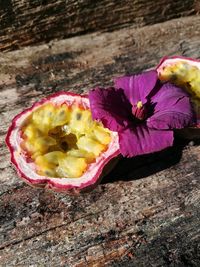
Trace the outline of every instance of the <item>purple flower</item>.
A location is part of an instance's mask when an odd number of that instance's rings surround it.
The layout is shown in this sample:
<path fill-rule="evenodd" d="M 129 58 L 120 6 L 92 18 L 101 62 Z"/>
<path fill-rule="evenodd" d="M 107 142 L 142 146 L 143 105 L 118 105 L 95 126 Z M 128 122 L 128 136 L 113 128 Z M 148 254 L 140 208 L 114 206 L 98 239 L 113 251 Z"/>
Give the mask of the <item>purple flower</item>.
<path fill-rule="evenodd" d="M 90 103 L 93 119 L 102 121 L 103 125 L 113 131 L 117 131 L 119 134 L 119 141 L 121 154 L 124 156 L 130 157 L 159 151 L 165 148 L 173 145 L 173 129 L 180 129 L 192 124 L 194 120 L 193 113 L 189 97 L 183 90 L 169 83 L 162 84 L 157 78 L 157 74 L 156 71 L 149 71 L 142 74 L 128 77 L 126 76 L 119 78 L 115 80 L 115 88 L 111 87 L 106 89 L 98 88 L 90 91 L 89 96 Z"/>

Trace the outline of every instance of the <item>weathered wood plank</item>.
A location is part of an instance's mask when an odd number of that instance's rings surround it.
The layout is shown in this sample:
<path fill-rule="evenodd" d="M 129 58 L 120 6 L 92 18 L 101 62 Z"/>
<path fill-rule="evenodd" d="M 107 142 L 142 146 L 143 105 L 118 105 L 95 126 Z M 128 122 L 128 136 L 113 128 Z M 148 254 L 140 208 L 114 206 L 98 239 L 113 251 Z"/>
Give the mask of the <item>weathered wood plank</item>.
<path fill-rule="evenodd" d="M 75 197 L 34 189 L 26 185 L 19 179 L 10 165 L 8 152 L 3 142 L 11 117 L 44 95 L 60 90 L 72 90 L 78 92 L 87 92 L 89 88 L 99 85 L 108 85 L 112 83 L 112 77 L 127 73 L 131 73 L 150 68 L 156 64 L 163 55 L 182 54 L 188 56 L 200 58 L 199 44 L 200 22 L 199 16 L 194 16 L 136 29 L 132 27 L 107 33 L 96 33 L 83 36 L 75 37 L 45 45 L 28 48 L 18 51 L 0 54 L 0 70 L 1 76 L 0 101 L 0 208 L 0 258 L 2 266 L 107 266 L 179 266 L 184 267 L 200 265 L 200 255 L 199 246 L 200 236 L 199 187 L 200 171 L 200 148 L 197 142 L 186 146 L 182 141 L 176 143 L 175 147 L 157 154 L 138 158 L 121 160 L 115 169 L 93 192 Z"/>
<path fill-rule="evenodd" d="M 0 2 L 0 51 L 14 49 L 29 45 L 46 42 L 56 38 L 62 39 L 67 37 L 100 30 L 105 30 L 107 31 L 132 24 L 136 27 L 162 22 L 173 18 L 177 18 L 194 14 L 199 12 L 198 0 L 181 0 L 175 1 L 171 0 L 165 1 L 166 0 L 152 1 L 137 0 L 113 1 L 108 0 L 96 1 L 89 0 L 79 1 L 69 0 L 65 1 L 59 0 L 52 0 L 48 1 L 36 0 L 33 1 L 29 0 L 4 0 Z"/>
<path fill-rule="evenodd" d="M 43 45 L 36 47 L 30 47 L 14 52 L 4 53 L 0 53 L 0 71 L 1 75 L 0 98 L 0 144 L 2 144 L 0 152 L 0 165 L 2 177 L 0 191 L 2 193 L 12 187 L 14 180 L 18 184 L 18 179 L 13 179 L 13 171 L 9 168 L 8 156 L 4 141 L 5 134 L 11 119 L 27 106 L 28 107 L 41 97 L 59 90 L 72 90 L 75 92 L 82 92 L 86 93 L 89 89 L 99 85 L 111 85 L 113 77 L 121 75 L 125 73 L 134 73 L 155 66 L 163 55 L 181 54 L 187 56 L 199 58 L 200 54 L 199 48 L 200 42 L 199 36 L 200 32 L 200 20 L 198 15 L 180 20 L 176 20 L 142 28 L 136 30 L 132 27 L 115 31 L 111 33 L 106 33 L 102 34 L 98 33 L 72 38 L 57 42 L 52 42 L 51 45 Z"/>
<path fill-rule="evenodd" d="M 200 194 L 199 179 L 200 168 L 199 147 L 185 148 L 181 161 L 177 164 L 143 179 L 134 180 L 134 174 L 138 169 L 134 170 L 129 181 L 122 181 L 127 178 L 126 174 L 121 176 L 113 183 L 108 183 L 101 185 L 91 193 L 82 196 L 74 197 L 33 189 L 27 186 L 10 191 L 1 197 L 1 223 L 2 227 L 1 234 L 1 264 L 7 266 L 28 266 L 32 263 L 35 267 L 39 265 L 52 266 L 104 266 L 109 263 L 113 266 L 124 266 L 128 263 L 132 266 L 154 266 L 167 266 L 168 262 L 180 264 L 174 266 L 187 266 L 182 259 L 191 253 L 192 257 L 188 262 L 193 262 L 196 267 L 200 261 L 198 249 L 199 233 L 199 198 Z M 124 166 L 136 164 L 136 160 L 125 161 Z M 141 166 L 144 172 L 153 166 L 149 163 L 149 167 Z M 173 148 L 170 157 L 175 155 Z M 190 245 L 190 252 L 185 249 Z M 124 264 L 120 265 L 120 259 Z M 184 239 L 185 245 L 181 244 Z M 149 255 L 143 251 L 148 251 Z"/>
<path fill-rule="evenodd" d="M 58 42 L 53 42 L 48 45 L 43 45 L 36 47 L 26 48 L 16 52 L 0 53 L 1 89 L 2 97 L 0 101 L 0 111 L 6 104 L 6 110 L 12 108 L 12 104 L 21 93 L 22 105 L 24 105 L 24 100 L 29 100 L 41 94 L 53 92 L 64 89 L 81 91 L 85 92 L 90 88 L 97 85 L 105 84 L 107 85 L 112 83 L 111 79 L 115 76 L 127 73 L 134 73 L 155 66 L 163 55 L 181 54 L 187 56 L 200 57 L 199 51 L 200 17 L 195 16 L 179 20 L 175 20 L 135 30 L 134 27 L 118 30 L 111 33 L 97 33 L 68 39 Z M 12 91 L 9 98 L 9 93 L 5 88 L 7 85 Z"/>

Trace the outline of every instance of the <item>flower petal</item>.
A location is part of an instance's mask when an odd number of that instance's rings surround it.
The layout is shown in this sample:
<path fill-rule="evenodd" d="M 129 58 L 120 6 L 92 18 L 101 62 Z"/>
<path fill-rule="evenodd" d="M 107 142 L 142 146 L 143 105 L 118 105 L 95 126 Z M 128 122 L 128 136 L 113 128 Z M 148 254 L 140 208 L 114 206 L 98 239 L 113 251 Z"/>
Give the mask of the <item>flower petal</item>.
<path fill-rule="evenodd" d="M 119 133 L 119 137 L 120 151 L 123 156 L 130 157 L 156 152 L 166 148 L 173 145 L 173 131 L 167 131 L 150 129 L 144 124 L 136 126 L 132 129 L 128 128 L 125 130 Z"/>
<path fill-rule="evenodd" d="M 100 120 L 103 124 L 106 127 L 113 131 L 119 131 L 131 124 L 131 117 L 132 115 L 131 110 L 131 106 L 124 94 L 122 90 L 118 90 L 114 88 L 109 88 L 105 89 L 101 88 L 97 88 L 95 89 L 90 91 L 89 94 L 90 107 L 91 109 L 93 119 Z"/>
<path fill-rule="evenodd" d="M 186 127 L 194 123 L 194 115 L 188 94 L 186 93 L 180 88 L 176 86 L 169 83 L 165 83 L 160 89 L 151 99 L 154 110 L 153 114 L 147 121 L 147 126 L 156 129 L 173 129 L 177 128 L 178 129 Z"/>
<path fill-rule="evenodd" d="M 146 72 L 145 72 L 141 74 L 132 76 L 126 76 L 115 79 L 115 87 L 118 88 L 122 88 L 124 91 L 124 93 L 132 105 L 136 105 L 140 100 L 144 105 L 147 101 L 147 97 L 153 89 L 155 87 L 157 80 L 157 72 L 154 70 Z"/>

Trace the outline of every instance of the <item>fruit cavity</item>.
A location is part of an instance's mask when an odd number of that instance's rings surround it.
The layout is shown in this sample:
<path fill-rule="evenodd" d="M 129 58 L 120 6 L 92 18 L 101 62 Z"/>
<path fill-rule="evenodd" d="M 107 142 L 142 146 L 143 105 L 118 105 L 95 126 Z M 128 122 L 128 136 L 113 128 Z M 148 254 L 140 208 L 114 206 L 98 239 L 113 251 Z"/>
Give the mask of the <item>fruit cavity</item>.
<path fill-rule="evenodd" d="M 66 105 L 65 103 L 57 104 L 49 102 L 35 109 L 25 120 L 21 129 L 21 136 L 22 140 L 20 146 L 24 155 L 33 161 L 36 167 L 36 172 L 38 175 L 57 178 L 70 178 L 81 177 L 88 168 L 90 164 L 95 162 L 97 158 L 107 149 L 111 139 L 110 131 L 97 122 L 92 120 L 90 109 L 77 104 Z"/>

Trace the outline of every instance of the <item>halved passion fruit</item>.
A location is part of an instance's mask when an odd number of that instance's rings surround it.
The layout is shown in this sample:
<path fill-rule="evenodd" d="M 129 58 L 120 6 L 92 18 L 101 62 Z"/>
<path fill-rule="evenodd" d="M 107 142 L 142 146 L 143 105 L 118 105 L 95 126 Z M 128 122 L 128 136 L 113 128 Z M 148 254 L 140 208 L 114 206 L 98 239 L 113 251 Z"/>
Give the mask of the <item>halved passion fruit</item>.
<path fill-rule="evenodd" d="M 158 77 L 162 81 L 169 81 L 181 87 L 188 92 L 191 96 L 191 101 L 193 105 L 197 120 L 197 124 L 194 127 L 182 130 L 185 136 L 191 138 L 195 137 L 196 138 L 200 138 L 200 81 L 200 61 L 195 59 L 187 58 L 179 56 L 175 56 L 171 57 L 164 57 L 161 61 L 157 68 Z"/>
<path fill-rule="evenodd" d="M 103 171 L 112 158 L 116 157 L 119 153 L 118 134 L 107 129 L 99 122 L 92 120 L 88 97 L 82 96 L 67 92 L 60 92 L 42 100 L 36 103 L 30 108 L 25 110 L 14 118 L 7 134 L 6 141 L 11 153 L 11 161 L 15 166 L 20 176 L 27 182 L 32 185 L 54 189 L 58 191 L 64 191 L 68 190 L 74 192 L 94 186 L 99 180 Z"/>

